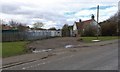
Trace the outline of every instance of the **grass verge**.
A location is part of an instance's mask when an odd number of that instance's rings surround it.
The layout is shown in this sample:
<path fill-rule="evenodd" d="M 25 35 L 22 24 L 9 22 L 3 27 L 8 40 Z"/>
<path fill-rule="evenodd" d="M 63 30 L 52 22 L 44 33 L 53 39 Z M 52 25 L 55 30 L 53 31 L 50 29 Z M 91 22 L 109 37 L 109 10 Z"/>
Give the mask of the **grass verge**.
<path fill-rule="evenodd" d="M 2 56 L 2 42 L 0 42 L 0 59 Z"/>
<path fill-rule="evenodd" d="M 25 48 L 26 50 L 25 45 L 29 42 L 24 41 L 21 41 L 17 42 L 3 42 L 2 45 L 2 56 L 3 58 L 6 57 L 18 55 L 26 53 L 25 52 Z"/>
<path fill-rule="evenodd" d="M 98 40 L 103 41 L 109 40 L 118 39 L 118 37 L 116 36 L 100 36 L 99 38 L 98 36 Z M 97 37 L 82 37 L 79 39 L 77 40 L 79 41 L 81 39 L 84 41 L 82 42 L 90 43 L 93 41 L 91 40 L 96 40 L 97 38 Z"/>

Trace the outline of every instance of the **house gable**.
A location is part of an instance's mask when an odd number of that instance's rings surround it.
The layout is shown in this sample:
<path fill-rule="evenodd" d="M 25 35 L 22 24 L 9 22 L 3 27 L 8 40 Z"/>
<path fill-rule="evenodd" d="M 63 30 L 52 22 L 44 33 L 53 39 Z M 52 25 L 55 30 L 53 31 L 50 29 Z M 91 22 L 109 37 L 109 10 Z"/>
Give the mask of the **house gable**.
<path fill-rule="evenodd" d="M 75 24 L 74 22 L 73 29 L 73 30 L 77 30 L 76 22 Z"/>

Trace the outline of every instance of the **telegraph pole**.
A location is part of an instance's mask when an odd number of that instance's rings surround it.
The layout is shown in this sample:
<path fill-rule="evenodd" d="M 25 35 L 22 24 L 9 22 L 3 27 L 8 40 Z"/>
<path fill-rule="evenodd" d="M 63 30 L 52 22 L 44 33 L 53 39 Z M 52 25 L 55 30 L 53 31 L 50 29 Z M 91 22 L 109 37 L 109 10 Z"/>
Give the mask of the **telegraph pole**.
<path fill-rule="evenodd" d="M 97 7 L 97 24 L 98 26 L 99 20 L 99 4 Z M 97 27 L 97 40 L 98 38 L 98 32 L 99 28 Z"/>

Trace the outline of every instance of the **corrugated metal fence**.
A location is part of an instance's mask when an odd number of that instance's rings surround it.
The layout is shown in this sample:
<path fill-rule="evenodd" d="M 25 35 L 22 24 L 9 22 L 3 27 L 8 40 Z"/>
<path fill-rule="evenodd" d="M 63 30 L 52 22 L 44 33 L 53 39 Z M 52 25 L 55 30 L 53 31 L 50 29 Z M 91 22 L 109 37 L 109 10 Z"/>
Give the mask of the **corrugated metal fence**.
<path fill-rule="evenodd" d="M 61 31 L 57 31 L 47 30 L 33 30 L 21 32 L 16 30 L 4 30 L 6 31 L 2 31 L 2 41 L 14 41 L 27 40 L 32 40 L 43 39 L 52 37 L 61 36 Z"/>

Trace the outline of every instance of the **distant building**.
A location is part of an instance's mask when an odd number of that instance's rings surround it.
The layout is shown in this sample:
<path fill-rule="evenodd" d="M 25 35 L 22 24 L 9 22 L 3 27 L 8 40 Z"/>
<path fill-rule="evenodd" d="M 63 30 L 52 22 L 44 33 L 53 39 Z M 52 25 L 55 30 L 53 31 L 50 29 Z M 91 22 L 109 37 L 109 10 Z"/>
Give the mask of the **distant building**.
<path fill-rule="evenodd" d="M 94 35 L 99 34 L 100 34 L 100 24 L 99 26 L 96 20 L 95 22 L 94 15 L 93 16 L 92 14 L 91 19 L 83 21 L 80 19 L 79 22 L 74 22 L 73 27 L 73 36 L 78 36 L 85 35 L 85 32 L 88 32 L 88 34 L 91 34 L 89 33 L 94 32 Z"/>
<path fill-rule="evenodd" d="M 7 25 L 2 24 L 1 26 L 0 24 L 0 28 L 3 30 L 11 30 L 13 28 Z"/>

